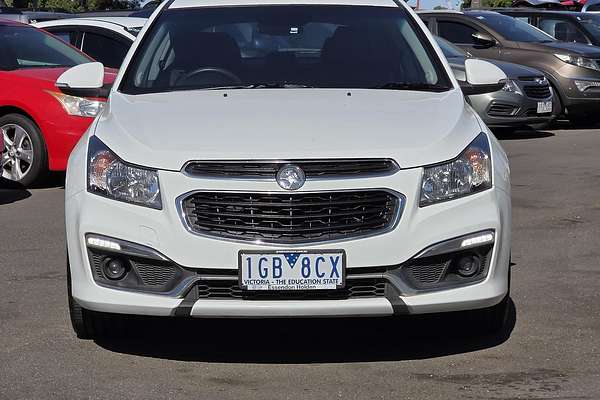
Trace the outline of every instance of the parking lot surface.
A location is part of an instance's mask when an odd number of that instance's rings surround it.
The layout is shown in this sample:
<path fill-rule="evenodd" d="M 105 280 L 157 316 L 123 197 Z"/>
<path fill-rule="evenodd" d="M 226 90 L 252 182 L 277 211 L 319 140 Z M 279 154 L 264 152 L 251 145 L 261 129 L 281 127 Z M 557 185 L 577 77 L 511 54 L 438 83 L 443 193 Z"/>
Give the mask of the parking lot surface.
<path fill-rule="evenodd" d="M 60 180 L 53 187 L 28 190 L 0 186 L 0 399 L 94 398 L 163 399 L 169 398 L 228 399 L 344 398 L 359 399 L 600 399 L 600 156 L 600 128 L 519 133 L 502 136 L 502 143 L 510 158 L 513 184 L 512 299 L 514 303 L 508 328 L 496 337 L 480 337 L 463 319 L 453 316 L 392 319 L 274 320 L 139 320 L 135 327 L 127 325 L 127 336 L 95 342 L 77 340 L 71 330 L 66 303 L 66 269 L 63 192 Z"/>

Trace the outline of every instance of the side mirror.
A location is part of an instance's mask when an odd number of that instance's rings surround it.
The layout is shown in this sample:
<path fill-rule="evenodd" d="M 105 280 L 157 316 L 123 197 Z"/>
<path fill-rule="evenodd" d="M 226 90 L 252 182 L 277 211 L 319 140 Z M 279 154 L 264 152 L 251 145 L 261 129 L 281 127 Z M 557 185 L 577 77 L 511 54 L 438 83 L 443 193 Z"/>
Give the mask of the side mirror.
<path fill-rule="evenodd" d="M 56 82 L 56 86 L 65 94 L 82 97 L 107 97 L 111 87 L 104 86 L 104 67 L 102 63 L 96 62 L 91 62 L 78 65 L 71 68 L 60 75 Z"/>
<path fill-rule="evenodd" d="M 463 94 L 468 96 L 495 92 L 502 89 L 506 83 L 507 77 L 505 73 L 497 66 L 487 61 L 476 59 L 467 59 L 465 62 L 465 81 L 459 81 Z"/>
<path fill-rule="evenodd" d="M 472 36 L 473 42 L 476 47 L 487 48 L 493 47 L 497 44 L 496 40 L 487 34 L 479 32 L 476 32 L 472 34 Z"/>

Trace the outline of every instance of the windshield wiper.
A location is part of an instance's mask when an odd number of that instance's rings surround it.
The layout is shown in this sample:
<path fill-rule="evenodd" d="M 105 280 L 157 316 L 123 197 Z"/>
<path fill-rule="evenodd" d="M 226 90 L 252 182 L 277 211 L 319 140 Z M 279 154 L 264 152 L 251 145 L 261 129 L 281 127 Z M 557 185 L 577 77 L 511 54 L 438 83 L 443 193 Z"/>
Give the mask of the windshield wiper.
<path fill-rule="evenodd" d="M 302 84 L 282 82 L 274 82 L 272 83 L 255 83 L 243 85 L 236 85 L 226 86 L 212 87 L 206 88 L 207 90 L 242 89 L 269 89 L 288 88 L 292 89 L 299 88 L 313 88 L 313 86 Z"/>
<path fill-rule="evenodd" d="M 404 90 L 425 91 L 438 92 L 445 91 L 449 89 L 447 86 L 435 84 L 423 83 L 396 82 L 395 82 L 389 82 L 371 87 L 371 89 L 381 89 L 400 90 Z"/>

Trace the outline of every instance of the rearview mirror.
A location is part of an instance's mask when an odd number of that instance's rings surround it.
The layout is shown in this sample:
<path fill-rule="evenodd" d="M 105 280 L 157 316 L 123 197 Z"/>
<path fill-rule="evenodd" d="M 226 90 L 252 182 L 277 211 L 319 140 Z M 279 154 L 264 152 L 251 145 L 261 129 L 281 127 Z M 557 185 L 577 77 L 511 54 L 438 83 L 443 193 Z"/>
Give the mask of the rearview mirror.
<path fill-rule="evenodd" d="M 493 47 L 497 44 L 496 40 L 487 34 L 479 32 L 476 32 L 472 34 L 472 36 L 473 42 L 476 47 L 480 47 L 485 48 Z"/>
<path fill-rule="evenodd" d="M 475 95 L 495 92 L 503 88 L 506 82 L 507 78 L 506 74 L 497 66 L 487 61 L 476 59 L 467 59 L 465 62 L 465 81 L 459 81 L 462 90 L 465 95 Z"/>
<path fill-rule="evenodd" d="M 74 66 L 60 75 L 56 82 L 56 86 L 65 94 L 82 97 L 107 97 L 111 87 L 104 86 L 104 67 L 102 63 L 96 62 L 91 62 Z"/>

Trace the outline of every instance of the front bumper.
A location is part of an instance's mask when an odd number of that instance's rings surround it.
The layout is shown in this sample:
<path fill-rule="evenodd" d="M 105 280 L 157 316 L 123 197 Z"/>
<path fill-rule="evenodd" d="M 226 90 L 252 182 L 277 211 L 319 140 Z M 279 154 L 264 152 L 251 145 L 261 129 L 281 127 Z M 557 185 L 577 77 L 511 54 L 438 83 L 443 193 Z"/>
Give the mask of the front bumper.
<path fill-rule="evenodd" d="M 196 317 L 275 317 L 372 316 L 453 311 L 488 307 L 498 303 L 507 294 L 510 245 L 510 195 L 497 188 L 463 198 L 423 208 L 418 207 L 418 190 L 422 169 L 401 170 L 392 176 L 342 181 L 308 181 L 303 191 L 324 191 L 369 188 L 390 188 L 406 196 L 406 204 L 401 218 L 395 229 L 381 235 L 345 241 L 289 246 L 243 243 L 194 235 L 187 231 L 182 222 L 172 199 L 201 187 L 208 190 L 223 190 L 223 182 L 188 177 L 178 172 L 160 172 L 163 210 L 155 210 L 114 201 L 81 191 L 67 196 L 66 207 L 67 238 L 74 299 L 85 308 L 104 312 L 166 316 L 180 315 Z M 238 251 L 290 248 L 312 250 L 345 249 L 348 274 L 391 280 L 384 296 L 363 298 L 299 300 L 196 299 L 183 292 L 169 295 L 136 292 L 103 286 L 95 282 L 85 237 L 91 233 L 117 238 L 152 248 L 186 270 L 213 275 L 237 275 Z M 381 267 L 401 265 L 432 245 L 449 239 L 485 230 L 494 230 L 495 238 L 485 279 L 470 285 L 439 290 L 419 291 L 410 290 L 400 281 L 387 278 Z M 275 182 L 235 181 L 235 190 L 255 192 L 278 190 Z"/>
<path fill-rule="evenodd" d="M 556 116 L 555 110 L 549 113 L 537 114 L 537 106 L 538 102 L 553 101 L 553 96 L 546 98 L 538 99 L 530 98 L 520 94 L 497 91 L 497 92 L 469 97 L 472 106 L 482 118 L 487 126 L 496 127 L 514 127 L 548 123 L 552 122 Z"/>

